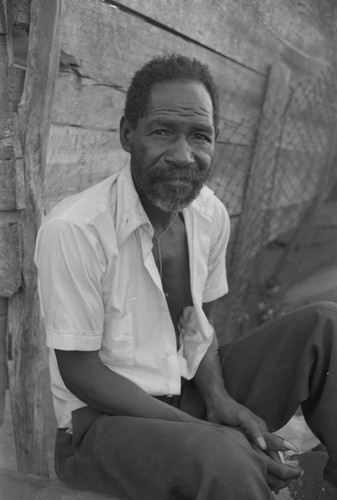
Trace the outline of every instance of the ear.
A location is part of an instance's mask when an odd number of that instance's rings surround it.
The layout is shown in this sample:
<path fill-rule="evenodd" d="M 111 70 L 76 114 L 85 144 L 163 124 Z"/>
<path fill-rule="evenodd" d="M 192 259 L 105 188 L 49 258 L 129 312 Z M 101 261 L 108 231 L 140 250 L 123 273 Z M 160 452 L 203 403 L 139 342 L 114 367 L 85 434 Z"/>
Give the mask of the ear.
<path fill-rule="evenodd" d="M 129 123 L 125 117 L 123 116 L 120 121 L 119 134 L 120 132 L 120 142 L 122 146 L 125 151 L 130 153 L 131 152 L 131 148 L 134 130 Z"/>

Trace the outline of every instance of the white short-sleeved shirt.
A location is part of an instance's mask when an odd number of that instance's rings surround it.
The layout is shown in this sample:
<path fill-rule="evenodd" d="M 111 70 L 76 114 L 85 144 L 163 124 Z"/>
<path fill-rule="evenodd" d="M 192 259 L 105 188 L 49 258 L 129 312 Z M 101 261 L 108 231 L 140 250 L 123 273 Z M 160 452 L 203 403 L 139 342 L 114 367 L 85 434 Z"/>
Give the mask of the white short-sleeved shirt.
<path fill-rule="evenodd" d="M 37 238 L 35 260 L 37 266 L 41 311 L 46 328 L 47 344 L 50 349 L 50 372 L 55 411 L 59 428 L 71 424 L 71 411 L 85 405 L 65 388 L 58 369 L 54 349 L 69 350 L 99 350 L 100 359 L 107 367 L 131 380 L 151 395 L 180 394 L 181 377 L 192 378 L 213 337 L 213 330 L 202 309 L 202 303 L 212 301 L 227 293 L 225 256 L 229 233 L 229 217 L 223 205 L 206 186 L 198 196 L 183 212 L 188 242 L 191 280 L 193 328 L 186 324 L 181 332 L 180 347 L 177 353 L 175 332 L 163 291 L 160 277 L 152 252 L 153 228 L 144 210 L 134 186 L 129 167 L 100 183 L 59 203 L 44 220 Z"/>

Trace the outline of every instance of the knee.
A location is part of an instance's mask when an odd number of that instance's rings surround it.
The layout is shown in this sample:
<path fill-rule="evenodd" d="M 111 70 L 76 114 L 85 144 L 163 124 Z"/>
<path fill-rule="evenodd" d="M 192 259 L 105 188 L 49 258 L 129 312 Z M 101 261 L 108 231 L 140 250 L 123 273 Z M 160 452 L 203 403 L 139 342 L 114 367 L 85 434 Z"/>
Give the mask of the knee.
<path fill-rule="evenodd" d="M 327 331 L 333 336 L 336 335 L 337 329 L 337 303 L 326 301 L 319 301 L 303 307 L 294 312 L 295 318 L 294 326 L 296 331 L 296 339 L 300 335 L 302 335 L 304 339 L 309 339 L 313 336 L 320 335 Z"/>
<path fill-rule="evenodd" d="M 201 438 L 198 444 L 198 448 L 199 466 L 203 473 L 210 478 L 210 481 L 223 486 L 229 485 L 233 488 L 247 488 L 251 490 L 254 484 L 260 484 L 264 488 L 266 485 L 266 469 L 263 461 L 259 454 L 254 451 L 248 441 L 241 432 L 231 429 L 225 428 L 222 430 L 218 430 L 207 433 Z"/>

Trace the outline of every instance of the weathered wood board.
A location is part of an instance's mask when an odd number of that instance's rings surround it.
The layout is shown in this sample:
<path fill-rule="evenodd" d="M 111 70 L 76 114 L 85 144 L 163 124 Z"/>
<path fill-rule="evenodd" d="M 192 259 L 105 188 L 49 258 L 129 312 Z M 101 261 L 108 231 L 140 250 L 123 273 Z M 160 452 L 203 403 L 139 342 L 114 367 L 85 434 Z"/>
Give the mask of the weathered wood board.
<path fill-rule="evenodd" d="M 18 290 L 21 283 L 21 254 L 19 234 L 17 224 L 14 222 L 7 222 L 0 219 L 0 297 L 9 297 L 15 293 Z"/>
<path fill-rule="evenodd" d="M 25 166 L 25 203 L 18 217 L 20 224 L 20 239 L 22 251 L 22 266 L 21 270 L 23 286 L 8 301 L 8 334 L 11 340 L 13 359 L 10 381 L 11 404 L 18 466 L 19 471 L 48 476 L 48 464 L 46 459 L 45 438 L 37 367 L 41 358 L 41 344 L 39 326 L 39 306 L 37 294 L 37 274 L 33 262 L 36 235 L 43 213 L 42 189 L 43 175 L 54 85 L 59 63 L 59 28 L 62 11 L 62 0 L 32 0 L 32 7 L 29 31 L 30 47 L 24 91 L 20 105 L 20 138 L 22 142 L 23 159 Z M 21 151 L 19 145 L 14 143 L 15 156 L 20 159 Z M 15 127 L 15 116 L 13 116 L 13 127 Z"/>
<path fill-rule="evenodd" d="M 192 57 L 197 57 L 200 61 L 209 65 L 215 80 L 220 88 L 220 96 L 225 117 L 239 121 L 244 117 L 249 118 L 251 114 L 256 115 L 261 105 L 261 101 L 265 85 L 265 77 L 215 53 L 176 36 L 153 25 L 146 23 L 143 19 L 129 15 L 107 4 L 93 0 L 88 0 L 84 3 L 78 0 L 67 0 L 64 22 L 61 35 L 62 43 L 62 49 L 69 57 L 72 66 L 78 74 L 95 80 L 95 82 L 113 86 L 124 91 L 128 87 L 131 77 L 136 70 L 156 54 L 165 54 L 175 52 L 179 52 Z"/>
<path fill-rule="evenodd" d="M 128 154 L 123 151 L 119 143 L 119 134 L 111 131 L 93 130 L 69 126 L 52 125 L 50 133 L 48 146 L 44 188 L 45 206 L 47 211 L 59 201 L 65 197 L 85 189 L 111 175 L 128 163 Z"/>
<path fill-rule="evenodd" d="M 8 85 L 9 95 L 9 99 L 13 108 L 13 111 L 17 111 L 23 90 L 26 72 L 23 68 L 13 65 L 9 67 Z"/>
<path fill-rule="evenodd" d="M 180 34 L 221 54 L 228 58 L 233 60 L 262 74 L 266 74 L 269 65 L 278 45 L 278 40 L 260 24 L 256 11 L 247 2 L 237 1 L 219 1 L 206 2 L 202 0 L 174 0 L 151 2 L 144 0 L 119 0 L 111 3 L 132 9 L 136 15 L 140 13 L 150 20 L 161 23 L 162 27 L 174 30 L 179 35 Z"/>
<path fill-rule="evenodd" d="M 132 9 L 136 15 L 139 13 L 156 22 L 196 41 L 248 67 L 265 74 L 270 64 L 281 54 L 286 62 L 296 71 L 303 72 L 319 72 L 333 56 L 334 47 L 333 36 L 336 31 L 336 5 L 332 2 L 313 2 L 312 0 L 276 2 L 272 0 L 258 0 L 253 2 L 245 0 L 227 0 L 206 2 L 202 0 L 160 0 L 156 2 L 149 2 L 145 0 L 118 0 L 111 3 Z"/>
<path fill-rule="evenodd" d="M 7 211 L 16 209 L 16 183 L 15 166 L 15 162 L 13 158 L 8 160 L 4 160 L 0 159 L 0 210 Z"/>
<path fill-rule="evenodd" d="M 12 0 L 11 13 L 13 26 L 22 29 L 26 29 L 30 26 L 30 22 L 31 0 Z"/>
<path fill-rule="evenodd" d="M 58 73 L 55 88 L 55 95 L 53 100 L 52 113 L 51 119 L 53 124 L 62 125 L 70 125 L 95 130 L 118 131 L 120 119 L 123 113 L 125 97 L 126 93 L 111 86 L 97 83 L 95 80 L 83 77 L 81 78 L 73 72 L 61 72 Z"/>

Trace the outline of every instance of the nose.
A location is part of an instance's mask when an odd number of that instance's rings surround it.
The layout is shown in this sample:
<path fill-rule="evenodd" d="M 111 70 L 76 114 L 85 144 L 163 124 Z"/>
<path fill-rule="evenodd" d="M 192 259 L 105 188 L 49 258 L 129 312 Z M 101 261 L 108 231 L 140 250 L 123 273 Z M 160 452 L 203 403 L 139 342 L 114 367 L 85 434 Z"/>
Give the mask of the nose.
<path fill-rule="evenodd" d="M 189 165 L 194 162 L 194 156 L 193 151 L 186 138 L 182 137 L 175 140 L 170 146 L 168 150 L 165 158 L 167 162 L 174 164 L 179 167 L 185 167 Z"/>

